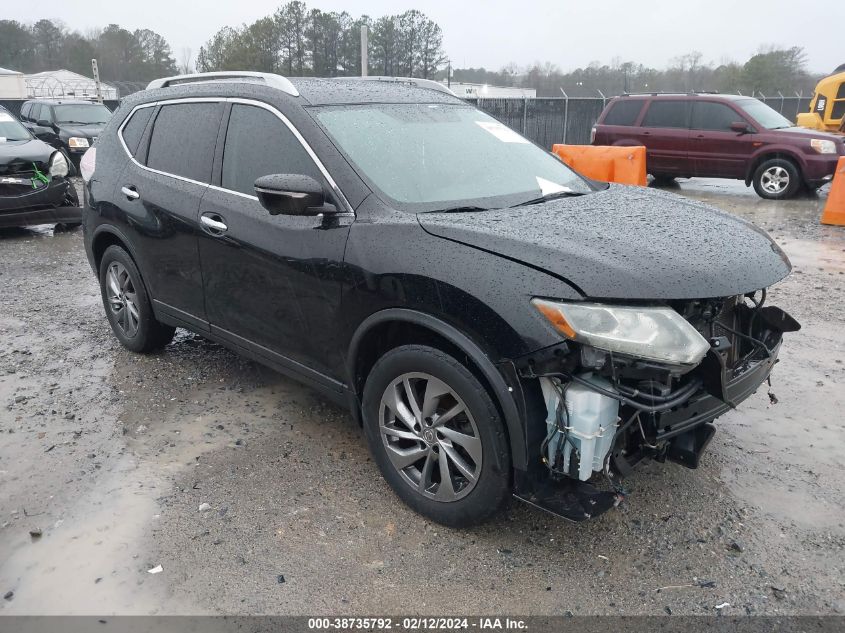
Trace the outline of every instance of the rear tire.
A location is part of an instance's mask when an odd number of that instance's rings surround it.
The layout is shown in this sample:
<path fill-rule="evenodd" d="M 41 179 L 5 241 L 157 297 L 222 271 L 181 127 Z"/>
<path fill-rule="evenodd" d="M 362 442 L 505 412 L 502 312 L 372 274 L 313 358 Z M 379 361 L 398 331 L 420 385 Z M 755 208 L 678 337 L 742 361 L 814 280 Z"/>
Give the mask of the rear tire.
<path fill-rule="evenodd" d="M 664 174 L 652 174 L 653 179 L 652 183 L 658 186 L 666 186 L 675 184 L 675 176 L 668 175 Z"/>
<path fill-rule="evenodd" d="M 764 199 L 779 200 L 791 198 L 798 192 L 802 184 L 801 175 L 796 165 L 791 160 L 780 158 L 773 158 L 765 161 L 759 165 L 755 171 L 752 179 L 754 188 L 757 194 Z"/>
<path fill-rule="evenodd" d="M 175 328 L 161 323 L 155 319 L 148 295 L 139 270 L 127 252 L 119 246 L 113 245 L 107 248 L 102 257 L 99 273 L 102 298 L 107 317 L 114 333 L 123 346 L 132 351 L 144 353 L 163 347 L 173 339 Z"/>
<path fill-rule="evenodd" d="M 501 417 L 489 393 L 470 370 L 453 357 L 438 349 L 420 345 L 405 345 L 389 351 L 377 361 L 366 381 L 363 397 L 363 425 L 370 450 L 382 474 L 399 497 L 415 511 L 436 522 L 453 527 L 461 527 L 479 523 L 491 517 L 504 503 L 510 495 L 511 459 L 509 445 Z"/>

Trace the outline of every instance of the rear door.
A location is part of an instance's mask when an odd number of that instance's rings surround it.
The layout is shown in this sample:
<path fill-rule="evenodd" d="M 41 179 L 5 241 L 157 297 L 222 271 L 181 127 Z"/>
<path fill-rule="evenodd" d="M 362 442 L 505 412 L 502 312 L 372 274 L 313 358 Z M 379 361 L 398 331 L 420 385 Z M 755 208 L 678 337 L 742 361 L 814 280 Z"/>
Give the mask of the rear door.
<path fill-rule="evenodd" d="M 325 380 L 340 363 L 341 349 L 336 338 L 340 330 L 341 266 L 349 225 L 329 215 L 324 217 L 272 215 L 258 203 L 253 184 L 261 176 L 278 173 L 310 175 L 329 189 L 323 175 L 280 113 L 258 102 L 233 103 L 225 131 L 221 133 L 222 157 L 219 161 L 219 183 L 209 189 L 202 201 L 200 213 L 226 228 L 205 227 L 199 242 L 208 314 L 212 332 L 243 347 L 302 378 L 333 387 L 337 385 Z"/>
<path fill-rule="evenodd" d="M 647 171 L 653 175 L 672 175 L 681 176 L 690 175 L 691 167 L 688 160 L 690 100 L 680 99 L 654 99 L 649 103 L 641 124 L 643 145 L 647 146 Z"/>
<path fill-rule="evenodd" d="M 738 133 L 730 128 L 733 122 L 744 122 L 751 130 L 755 129 L 740 112 L 724 102 L 697 100 L 693 103 L 692 111 L 689 154 L 694 176 L 711 177 L 744 178 L 747 170 L 747 166 L 754 149 L 754 133 Z"/>
<path fill-rule="evenodd" d="M 199 231 L 198 211 L 200 201 L 210 182 L 215 148 L 224 105 L 220 102 L 207 100 L 166 103 L 157 108 L 151 123 L 147 124 L 145 109 L 137 110 L 120 131 L 125 144 L 136 143 L 138 128 L 153 127 L 136 153 L 136 161 L 129 161 L 116 186 L 115 197 L 126 216 L 128 227 L 138 255 L 142 260 L 141 270 L 150 289 L 156 310 L 162 311 L 192 327 L 208 329 L 197 240 Z"/>

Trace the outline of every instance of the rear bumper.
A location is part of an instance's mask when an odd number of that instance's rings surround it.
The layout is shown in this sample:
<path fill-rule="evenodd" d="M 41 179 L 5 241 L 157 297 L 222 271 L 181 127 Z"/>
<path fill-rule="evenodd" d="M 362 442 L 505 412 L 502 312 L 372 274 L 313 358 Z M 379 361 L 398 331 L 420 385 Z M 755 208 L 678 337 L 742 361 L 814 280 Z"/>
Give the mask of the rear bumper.
<path fill-rule="evenodd" d="M 0 195 L 0 227 L 12 227 L 48 223 L 81 222 L 81 209 L 78 204 L 73 202 L 76 198 L 68 189 L 73 186 L 66 178 L 54 178 L 47 186 L 33 190 L 22 189 L 21 193 L 14 192 L 6 195 Z"/>

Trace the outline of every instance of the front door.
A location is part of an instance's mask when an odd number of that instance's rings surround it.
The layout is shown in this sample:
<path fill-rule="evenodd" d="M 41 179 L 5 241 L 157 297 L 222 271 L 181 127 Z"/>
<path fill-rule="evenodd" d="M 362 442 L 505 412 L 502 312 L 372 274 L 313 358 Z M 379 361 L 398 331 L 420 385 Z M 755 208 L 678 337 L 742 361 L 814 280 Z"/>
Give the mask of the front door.
<path fill-rule="evenodd" d="M 744 178 L 749 160 L 754 149 L 753 142 L 754 134 L 737 132 L 731 129 L 731 124 L 735 122 L 746 123 L 751 131 L 753 128 L 739 112 L 725 103 L 701 100 L 693 103 L 689 149 L 689 156 L 694 170 L 692 175 L 706 177 Z"/>
<path fill-rule="evenodd" d="M 348 222 L 339 222 L 331 217 L 271 215 L 258 202 L 254 189 L 254 181 L 261 176 L 279 173 L 309 175 L 326 186 L 322 173 L 280 115 L 272 108 L 235 102 L 231 108 L 220 165 L 219 185 L 208 189 L 202 201 L 199 214 L 206 217 L 200 248 L 208 316 L 213 332 L 307 379 L 321 380 L 322 375 L 342 379 L 334 369 L 341 366 L 342 351 L 336 343 L 336 335 L 341 329 L 340 307 L 343 253 L 349 229 Z"/>

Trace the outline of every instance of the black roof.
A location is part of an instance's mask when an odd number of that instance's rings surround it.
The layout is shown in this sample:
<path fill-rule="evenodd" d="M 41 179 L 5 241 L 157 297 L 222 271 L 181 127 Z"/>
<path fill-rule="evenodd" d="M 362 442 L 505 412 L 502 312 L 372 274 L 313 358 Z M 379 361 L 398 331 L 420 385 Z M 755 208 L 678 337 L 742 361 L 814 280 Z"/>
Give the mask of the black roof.
<path fill-rule="evenodd" d="M 184 98 L 202 96 L 293 99 L 303 105 L 362 104 L 371 103 L 444 103 L 465 105 L 464 101 L 448 93 L 415 84 L 413 80 L 393 81 L 363 80 L 359 78 L 322 78 L 304 77 L 288 78 L 299 93 L 297 98 L 258 79 L 245 77 L 179 83 L 168 87 L 147 89 L 130 95 L 124 99 L 123 103 L 132 105 L 161 99 Z"/>
<path fill-rule="evenodd" d="M 444 92 L 414 84 L 410 81 L 388 81 L 364 80 L 357 78 L 304 78 L 288 78 L 300 93 L 300 96 L 312 105 L 383 103 L 464 103 L 456 97 Z"/>

